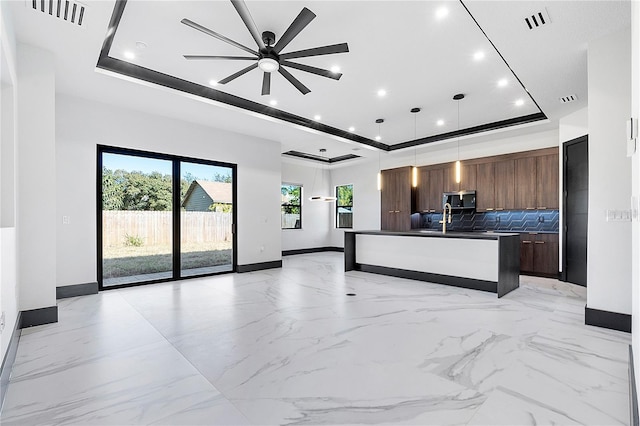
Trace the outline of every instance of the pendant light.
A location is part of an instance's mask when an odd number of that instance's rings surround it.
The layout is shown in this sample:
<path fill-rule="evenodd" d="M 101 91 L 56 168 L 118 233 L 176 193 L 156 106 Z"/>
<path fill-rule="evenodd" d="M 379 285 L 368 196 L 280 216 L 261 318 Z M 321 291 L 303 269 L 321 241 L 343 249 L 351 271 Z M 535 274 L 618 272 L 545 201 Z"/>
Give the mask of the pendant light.
<path fill-rule="evenodd" d="M 382 186 L 382 181 L 381 172 L 380 159 L 381 153 L 379 150 L 379 169 L 377 175 L 377 190 L 381 192 Z M 381 125 L 384 121 L 384 119 L 380 118 L 375 120 L 375 123 L 379 124 L 378 125 L 378 134 L 376 138 L 378 141 L 382 138 L 381 133 Z"/>
<path fill-rule="evenodd" d="M 459 110 L 460 105 L 459 101 L 465 98 L 465 94 L 457 94 L 453 96 L 453 100 L 457 101 L 457 128 L 458 132 L 457 139 L 457 160 L 455 164 L 455 180 L 458 185 L 461 181 L 461 168 L 459 152 L 459 141 L 460 119 L 459 121 L 460 115 L 460 108 Z"/>
<path fill-rule="evenodd" d="M 418 180 L 417 157 L 417 149 L 418 148 L 414 147 L 414 164 L 412 168 L 411 180 L 411 184 L 414 189 L 418 186 Z M 409 111 L 414 114 L 414 142 L 417 138 L 417 113 L 422 110 L 416 107 Z"/>
<path fill-rule="evenodd" d="M 316 195 L 312 195 L 309 199 L 311 201 L 315 201 L 334 202 L 337 198 L 333 196 Z M 317 167 L 314 174 L 314 182 L 312 188 L 312 194 L 316 193 L 315 192 L 315 186 L 317 175 Z M 324 162 L 326 161 L 323 155 L 327 150 L 324 148 L 319 149 L 321 159 L 322 158 Z M 322 173 L 321 177 L 322 183 L 324 180 L 324 168 L 322 168 Z"/>

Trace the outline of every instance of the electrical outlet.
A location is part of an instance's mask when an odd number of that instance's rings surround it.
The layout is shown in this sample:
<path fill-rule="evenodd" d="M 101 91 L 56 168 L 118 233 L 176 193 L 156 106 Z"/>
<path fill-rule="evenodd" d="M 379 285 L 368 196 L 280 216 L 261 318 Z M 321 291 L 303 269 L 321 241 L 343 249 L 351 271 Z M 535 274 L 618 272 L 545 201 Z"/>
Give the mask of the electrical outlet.
<path fill-rule="evenodd" d="M 1 316 L 0 317 L 0 334 L 2 333 L 5 327 L 5 312 L 2 312 Z"/>
<path fill-rule="evenodd" d="M 62 223 L 66 225 L 70 224 L 70 216 L 66 216 L 66 215 L 62 217 Z"/>

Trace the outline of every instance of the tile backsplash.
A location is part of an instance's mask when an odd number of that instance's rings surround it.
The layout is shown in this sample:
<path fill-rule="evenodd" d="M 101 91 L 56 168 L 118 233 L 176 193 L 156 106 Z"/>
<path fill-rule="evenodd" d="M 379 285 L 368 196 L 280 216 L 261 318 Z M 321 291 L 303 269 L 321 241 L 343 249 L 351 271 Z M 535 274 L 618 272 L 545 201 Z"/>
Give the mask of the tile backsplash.
<path fill-rule="evenodd" d="M 447 224 L 447 230 L 462 231 L 487 230 L 522 232 L 559 232 L 559 210 L 510 210 L 495 212 L 454 212 L 451 224 Z M 422 214 L 418 213 L 412 216 L 412 223 L 419 228 L 430 229 L 441 229 L 442 224 L 438 223 L 442 218 L 442 213 L 428 213 Z"/>

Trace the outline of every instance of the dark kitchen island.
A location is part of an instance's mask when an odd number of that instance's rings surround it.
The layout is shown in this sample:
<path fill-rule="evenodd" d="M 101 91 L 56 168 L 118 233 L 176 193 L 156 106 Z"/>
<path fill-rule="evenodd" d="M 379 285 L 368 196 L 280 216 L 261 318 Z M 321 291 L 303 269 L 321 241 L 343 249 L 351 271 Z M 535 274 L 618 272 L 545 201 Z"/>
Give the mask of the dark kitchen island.
<path fill-rule="evenodd" d="M 492 292 L 501 297 L 519 287 L 520 257 L 520 239 L 518 234 L 486 232 L 446 232 L 429 230 L 404 232 L 382 231 L 345 231 L 344 253 L 345 257 L 345 271 L 355 270 Z"/>

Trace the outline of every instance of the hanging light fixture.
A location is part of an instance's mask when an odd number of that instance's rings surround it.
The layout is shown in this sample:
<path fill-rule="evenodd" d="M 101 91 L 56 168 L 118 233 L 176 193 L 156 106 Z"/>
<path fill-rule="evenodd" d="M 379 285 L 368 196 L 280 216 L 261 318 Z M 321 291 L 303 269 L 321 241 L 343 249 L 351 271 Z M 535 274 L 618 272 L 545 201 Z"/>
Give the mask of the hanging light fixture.
<path fill-rule="evenodd" d="M 455 179 L 456 183 L 461 183 L 461 168 L 459 152 L 459 141 L 460 119 L 459 121 L 460 115 L 460 111 L 459 107 L 460 105 L 459 101 L 465 98 L 465 94 L 457 94 L 453 96 L 453 100 L 457 101 L 457 128 L 458 132 L 457 139 L 457 160 L 455 164 Z"/>
<path fill-rule="evenodd" d="M 381 153 L 379 150 L 379 169 L 377 175 L 377 190 L 381 192 L 382 186 L 382 179 L 381 174 L 380 159 Z M 380 140 L 382 138 L 381 133 L 381 125 L 384 121 L 384 119 L 380 118 L 375 121 L 378 125 L 378 135 L 376 136 L 376 140 Z"/>
<path fill-rule="evenodd" d="M 333 196 L 316 195 L 312 195 L 309 199 L 311 201 L 316 201 L 333 202 L 337 200 L 337 198 Z M 317 175 L 317 167 L 314 174 L 314 181 L 312 189 L 312 194 L 316 193 L 315 192 L 315 186 Z M 324 148 L 319 149 L 320 157 L 324 160 L 323 154 L 328 150 Z M 322 168 L 321 182 L 324 182 L 324 168 Z"/>
<path fill-rule="evenodd" d="M 418 148 L 414 147 L 414 164 L 412 168 L 412 179 L 411 183 L 413 188 L 416 188 L 418 185 L 418 180 L 417 157 L 417 149 Z M 416 107 L 409 111 L 414 114 L 414 142 L 417 138 L 417 113 L 422 110 Z"/>

